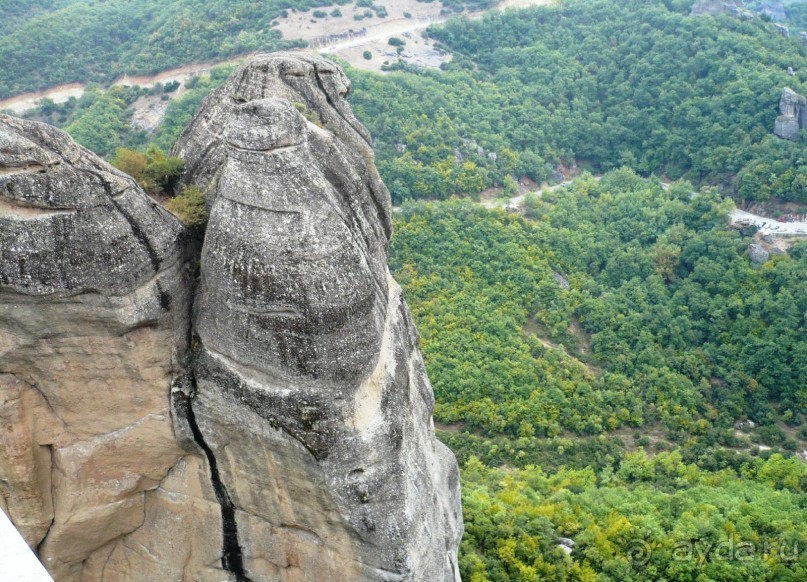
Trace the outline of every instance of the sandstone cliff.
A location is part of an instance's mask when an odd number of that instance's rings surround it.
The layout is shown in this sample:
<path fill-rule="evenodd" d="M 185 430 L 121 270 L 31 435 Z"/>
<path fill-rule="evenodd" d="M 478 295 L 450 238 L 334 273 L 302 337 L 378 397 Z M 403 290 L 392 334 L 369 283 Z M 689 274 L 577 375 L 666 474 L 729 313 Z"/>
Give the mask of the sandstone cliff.
<path fill-rule="evenodd" d="M 462 529 L 457 465 L 451 452 L 435 439 L 431 419 L 433 400 L 409 311 L 385 264 L 391 228 L 389 195 L 375 168 L 369 135 L 344 101 L 351 85 L 340 69 L 318 58 L 276 55 L 255 57 L 204 102 L 174 149 L 186 162 L 186 181 L 204 189 L 211 214 L 200 256 L 175 219 L 149 200 L 130 180 L 51 127 L 0 116 L 0 413 L 7 429 L 0 440 L 0 502 L 57 580 L 459 580 L 456 553 Z"/>

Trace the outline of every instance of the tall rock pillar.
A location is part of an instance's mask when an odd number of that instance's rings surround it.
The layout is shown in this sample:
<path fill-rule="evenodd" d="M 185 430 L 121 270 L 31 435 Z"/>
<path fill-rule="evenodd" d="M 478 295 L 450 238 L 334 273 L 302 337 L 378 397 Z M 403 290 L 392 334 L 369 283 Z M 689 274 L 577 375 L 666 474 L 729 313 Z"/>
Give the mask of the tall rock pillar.
<path fill-rule="evenodd" d="M 351 84 L 339 68 L 319 58 L 275 55 L 252 58 L 204 102 L 173 151 L 187 161 L 186 181 L 202 188 L 211 209 L 201 261 L 201 280 L 195 308 L 193 364 L 184 389 L 190 421 L 187 431 L 216 463 L 218 494 L 230 528 L 224 534 L 231 570 L 252 579 L 410 580 L 447 581 L 459 579 L 455 555 L 462 531 L 457 465 L 452 454 L 434 437 L 432 421 L 433 395 L 417 345 L 417 334 L 399 287 L 387 271 L 387 247 L 391 231 L 389 194 L 375 169 L 368 131 L 354 117 L 345 99 Z"/>

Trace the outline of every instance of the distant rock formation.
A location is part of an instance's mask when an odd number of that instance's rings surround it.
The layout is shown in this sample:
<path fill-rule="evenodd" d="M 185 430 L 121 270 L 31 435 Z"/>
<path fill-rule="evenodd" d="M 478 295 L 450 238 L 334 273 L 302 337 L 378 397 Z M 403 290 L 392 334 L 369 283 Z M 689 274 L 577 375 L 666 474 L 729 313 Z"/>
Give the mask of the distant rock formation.
<path fill-rule="evenodd" d="M 714 16 L 721 15 L 740 16 L 744 9 L 743 4 L 741 0 L 696 0 L 691 10 L 691 15 L 709 15 Z"/>
<path fill-rule="evenodd" d="M 789 29 L 788 27 L 781 24 L 775 23 L 773 25 L 775 29 L 779 34 L 785 38 L 790 38 L 790 34 Z"/>
<path fill-rule="evenodd" d="M 434 400 L 409 311 L 386 263 L 391 227 L 389 194 L 375 168 L 369 135 L 344 101 L 351 85 L 339 67 L 315 57 L 271 55 L 253 58 L 204 101 L 173 151 L 186 160 L 185 182 L 203 188 L 211 212 L 201 257 L 176 220 L 148 198 L 132 181 L 49 126 L 0 116 L 0 415 L 6 428 L 0 439 L 0 503 L 59 582 L 75 580 L 458 581 L 457 549 L 463 531 L 457 465 L 452 453 L 435 439 L 431 417 Z"/>
<path fill-rule="evenodd" d="M 762 246 L 758 244 L 750 244 L 748 248 L 748 252 L 749 256 L 751 262 L 758 265 L 764 263 L 768 261 L 770 257 L 770 253 Z"/>
<path fill-rule="evenodd" d="M 777 0 L 767 0 L 762 2 L 759 9 L 760 14 L 767 17 L 772 21 L 777 22 L 786 20 L 788 16 L 785 8 L 781 1 Z"/>
<path fill-rule="evenodd" d="M 785 86 L 780 99 L 780 116 L 775 120 L 774 132 L 776 136 L 793 141 L 798 141 L 800 137 L 800 133 L 801 129 L 807 128 L 807 99 L 789 88 Z"/>

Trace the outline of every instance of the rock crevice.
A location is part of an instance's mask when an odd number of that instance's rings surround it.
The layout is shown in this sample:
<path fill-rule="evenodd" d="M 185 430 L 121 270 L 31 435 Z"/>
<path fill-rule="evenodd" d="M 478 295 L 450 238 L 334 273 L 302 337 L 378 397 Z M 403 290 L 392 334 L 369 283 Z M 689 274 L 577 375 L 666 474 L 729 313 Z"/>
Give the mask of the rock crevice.
<path fill-rule="evenodd" d="M 186 403 L 186 420 L 191 431 L 195 442 L 205 454 L 210 472 L 211 482 L 217 501 L 221 507 L 222 535 L 223 542 L 221 563 L 224 570 L 233 574 L 237 582 L 249 582 L 244 570 L 243 555 L 238 538 L 238 530 L 235 515 L 235 507 L 225 485 L 222 482 L 218 467 L 218 462 L 213 451 L 206 442 L 197 422 L 193 408 L 193 393 Z"/>

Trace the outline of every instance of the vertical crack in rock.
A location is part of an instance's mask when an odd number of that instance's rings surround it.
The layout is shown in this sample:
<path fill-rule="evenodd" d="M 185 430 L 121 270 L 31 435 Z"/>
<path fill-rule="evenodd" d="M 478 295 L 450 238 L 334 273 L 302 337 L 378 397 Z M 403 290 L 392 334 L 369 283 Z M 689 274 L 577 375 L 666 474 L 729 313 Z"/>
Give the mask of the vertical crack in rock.
<path fill-rule="evenodd" d="M 214 491 L 221 508 L 223 545 L 221 562 L 223 569 L 233 574 L 238 582 L 251 582 L 246 575 L 244 568 L 242 551 L 238 539 L 238 531 L 235 516 L 235 507 L 221 478 L 216 457 L 212 450 L 205 440 L 200 428 L 197 423 L 193 407 L 193 396 L 189 396 L 187 402 L 187 420 L 195 441 L 204 452 L 207 458 L 211 476 L 211 480 Z M 191 376 L 191 384 L 195 387 L 195 379 Z"/>
<path fill-rule="evenodd" d="M 56 508 L 55 504 L 54 483 L 54 449 L 53 445 L 45 445 L 48 452 L 50 463 L 50 486 L 51 506 L 51 510 L 53 514 L 47 530 L 45 534 L 36 546 L 36 553 L 37 557 L 41 557 L 41 550 L 45 542 L 48 538 L 53 528 L 55 521 L 55 514 Z M 47 404 L 50 408 L 50 404 L 45 397 L 45 399 Z M 37 388 L 40 394 L 42 394 L 44 399 L 44 394 Z"/>

